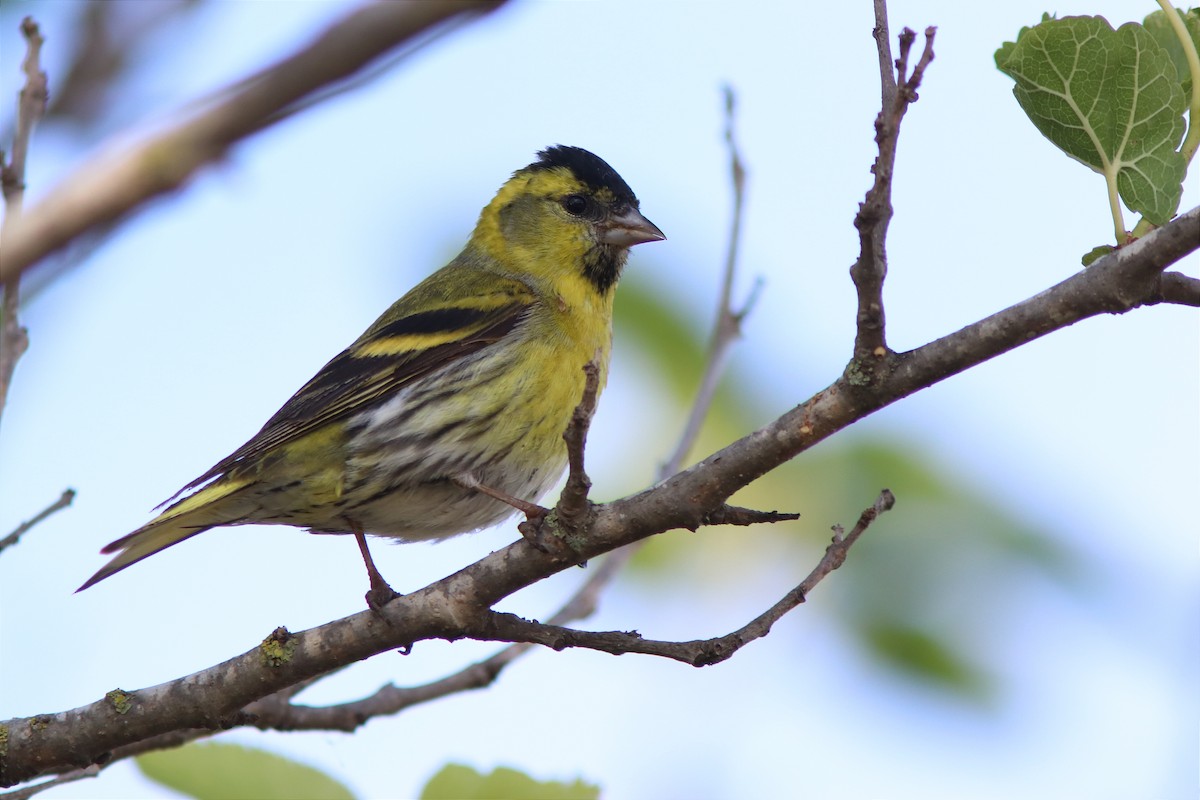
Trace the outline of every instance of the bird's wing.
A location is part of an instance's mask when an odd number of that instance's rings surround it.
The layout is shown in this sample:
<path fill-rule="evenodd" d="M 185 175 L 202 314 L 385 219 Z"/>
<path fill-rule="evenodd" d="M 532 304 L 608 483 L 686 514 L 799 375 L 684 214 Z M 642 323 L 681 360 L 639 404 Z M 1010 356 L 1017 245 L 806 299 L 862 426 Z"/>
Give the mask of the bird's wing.
<path fill-rule="evenodd" d="M 409 313 L 411 295 L 405 297 L 381 317 L 360 339 L 325 365 L 308 383 L 292 396 L 253 438 L 178 492 L 176 497 L 238 467 L 249 463 L 329 423 L 346 418 L 379 402 L 406 384 L 503 339 L 525 318 L 535 299 L 529 293 L 504 286 L 505 290 L 465 298 L 455 304 Z"/>

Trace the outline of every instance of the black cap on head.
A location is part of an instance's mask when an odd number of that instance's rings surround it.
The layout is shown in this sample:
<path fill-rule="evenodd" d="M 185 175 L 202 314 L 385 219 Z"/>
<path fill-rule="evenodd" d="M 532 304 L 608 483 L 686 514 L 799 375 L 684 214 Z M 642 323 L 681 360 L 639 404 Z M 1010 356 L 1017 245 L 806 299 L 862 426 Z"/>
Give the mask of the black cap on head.
<path fill-rule="evenodd" d="M 569 169 L 578 179 L 594 189 L 607 188 L 617 199 L 637 207 L 638 201 L 632 190 L 615 170 L 599 157 L 588 151 L 577 147 L 555 145 L 538 152 L 538 161 L 526 167 L 524 171 L 533 171 L 548 170 L 561 167 Z"/>

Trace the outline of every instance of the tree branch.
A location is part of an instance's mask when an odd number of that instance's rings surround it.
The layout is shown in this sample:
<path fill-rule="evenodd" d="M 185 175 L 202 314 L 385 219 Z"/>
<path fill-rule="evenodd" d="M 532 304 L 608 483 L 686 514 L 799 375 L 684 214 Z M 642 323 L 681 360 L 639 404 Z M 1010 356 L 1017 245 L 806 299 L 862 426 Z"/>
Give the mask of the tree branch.
<path fill-rule="evenodd" d="M 585 382 L 582 398 L 573 413 L 563 437 L 567 447 L 569 470 L 567 480 L 556 507 L 560 522 L 570 530 L 576 530 L 585 517 L 589 506 L 588 496 L 592 483 L 585 470 L 584 453 L 588 431 L 596 409 L 599 390 L 599 367 L 597 357 L 584 366 Z"/>
<path fill-rule="evenodd" d="M 187 677 L 130 693 L 57 714 L 9 720 L 0 729 L 7 737 L 7 753 L 0 761 L 0 785 L 12 785 L 47 773 L 85 766 L 120 747 L 151 737 L 187 728 L 220 729 L 253 701 L 375 654 L 431 638 L 460 639 L 477 624 L 480 610 L 535 582 L 568 567 L 522 539 L 433 584 L 394 601 L 381 611 L 366 611 L 301 633 L 273 636 L 265 650 L 257 648 Z M 656 486 L 612 503 L 596 506 L 580 542 L 580 557 L 590 558 L 667 530 L 697 526 L 739 489 L 841 429 L 891 403 L 1040 336 L 1100 313 L 1122 313 L 1146 302 L 1157 289 L 1159 272 L 1200 247 L 1195 232 L 1200 216 L 1199 207 L 1036 296 L 914 351 L 889 357 L 889 369 L 870 391 L 849 385 L 844 377 L 776 420 Z"/>
<path fill-rule="evenodd" d="M 372 655 L 432 638 L 452 640 L 471 635 L 490 619 L 515 624 L 490 610 L 497 601 L 568 566 L 522 539 L 429 586 L 394 601 L 382 610 L 366 611 L 295 635 L 281 628 L 253 650 L 187 677 L 133 692 L 114 691 L 99 701 L 70 711 L 0 722 L 0 785 L 11 785 L 43 774 L 85 766 L 141 746 L 155 737 L 188 736 L 237 724 L 249 724 L 252 705 L 278 692 L 290 700 L 290 688 Z M 591 558 L 674 528 L 695 528 L 729 512 L 725 503 L 733 493 L 839 430 L 901 398 L 1052 331 L 1102 313 L 1123 313 L 1139 305 L 1163 302 L 1166 268 L 1199 247 L 1200 209 L 1192 209 L 1160 229 L 1034 297 L 909 353 L 883 353 L 874 381 L 866 386 L 844 375 L 821 392 L 764 427 L 650 489 L 608 504 L 593 506 L 578 537 L 579 556 Z M 785 612 L 802 602 L 807 590 L 844 560 L 846 547 L 892 502 L 886 492 L 845 539 L 837 538 L 808 579 L 744 628 L 676 655 L 691 656 L 689 663 L 710 663 L 763 634 Z M 445 680 L 459 687 L 490 680 L 486 666 L 473 676 L 464 671 Z M 265 702 L 255 713 L 260 719 L 273 712 Z M 569 635 L 582 637 L 611 635 L 569 630 Z M 520 651 L 510 647 L 493 658 L 513 657 Z"/>
<path fill-rule="evenodd" d="M 885 109 L 893 107 L 896 90 L 896 82 L 894 74 L 894 65 L 890 43 L 890 34 L 886 0 L 873 0 L 873 10 L 876 24 L 872 32 L 873 37 L 876 43 L 881 83 L 881 108 Z"/>
<path fill-rule="evenodd" d="M 9 161 L 0 152 L 0 188 L 4 198 L 5 215 L 0 227 L 0 239 L 5 240 L 7 249 L 21 216 L 25 185 L 25 168 L 32 131 L 45 110 L 48 97 L 47 77 L 40 67 L 40 50 L 44 41 L 37 24 L 31 17 L 25 17 L 20 26 L 26 45 L 26 55 L 22 65 L 26 83 L 19 94 L 16 127 Z M 19 323 L 19 274 L 0 278 L 2 293 L 0 300 L 0 415 L 2 415 L 17 362 L 27 349 L 29 344 L 27 330 Z"/>
<path fill-rule="evenodd" d="M 313 43 L 275 65 L 233 87 L 186 120 L 131 147 L 99 155 L 55 189 L 5 234 L 5 246 L 0 255 L 0 281 L 7 282 L 78 236 L 115 221 L 155 197 L 178 189 L 202 166 L 220 159 L 234 143 L 289 115 L 305 98 L 362 70 L 387 51 L 413 39 L 450 20 L 474 16 L 498 7 L 505 0 L 460 0 L 433 2 L 395 0 L 365 5 L 322 33 Z"/>
<path fill-rule="evenodd" d="M 872 381 L 879 366 L 890 351 L 886 342 L 885 317 L 882 290 L 887 271 L 886 240 L 887 230 L 892 217 L 891 190 L 901 121 L 909 106 L 919 98 L 916 91 L 922 79 L 925 68 L 932 59 L 935 29 L 931 27 L 925 30 L 926 43 L 921 59 L 910 75 L 908 71 L 908 61 L 915 33 L 906 27 L 899 36 L 900 56 L 895 65 L 896 77 L 892 80 L 890 63 L 884 69 L 883 54 L 887 48 L 887 41 L 877 38 L 881 59 L 881 79 L 885 103 L 875 123 L 879 154 L 872 168 L 875 180 L 853 221 L 860 235 L 860 256 L 849 272 L 858 294 L 857 331 L 849 372 L 856 382 L 865 385 Z M 881 1 L 876 6 L 877 22 L 876 31 L 887 28 L 886 9 Z"/>
<path fill-rule="evenodd" d="M 793 521 L 801 518 L 799 513 L 771 511 L 762 511 L 724 504 L 719 508 L 707 515 L 703 520 L 703 525 L 722 525 L 745 526 L 786 521 Z"/>
<path fill-rule="evenodd" d="M 765 612 L 738 630 L 716 638 L 680 642 L 645 640 L 638 632 L 597 632 L 577 630 L 532 622 L 511 614 L 490 611 L 481 616 L 479 626 L 470 630 L 470 638 L 532 642 L 559 650 L 574 646 L 613 654 L 636 653 L 665 657 L 697 667 L 712 665 L 726 660 L 747 644 L 768 634 L 775 622 L 802 603 L 821 580 L 843 564 L 849 549 L 878 516 L 894 507 L 895 497 L 885 488 L 873 505 L 864 511 L 850 534 L 843 537 L 840 526 L 835 526 L 835 535 L 823 558 L 804 580 Z"/>
<path fill-rule="evenodd" d="M 680 469 L 699 436 L 702 425 L 711 408 L 719 382 L 726 369 L 733 344 L 741 335 L 741 325 L 756 301 L 761 282 L 756 282 L 755 287 L 740 310 L 734 310 L 732 300 L 740 243 L 745 194 L 746 171 L 735 140 L 736 96 L 732 87 L 724 88 L 726 126 L 725 137 L 728 150 L 732 201 L 729 238 L 711 342 L 696 397 L 675 449 L 660 472 L 660 479 L 675 473 Z"/>
<path fill-rule="evenodd" d="M 43 792 L 62 785 L 89 778 L 93 778 L 99 775 L 103 767 L 98 765 L 93 765 L 86 768 L 74 770 L 61 774 L 51 779 L 35 784 L 30 784 L 8 792 L 0 792 L 0 800 L 27 800 Z"/>
<path fill-rule="evenodd" d="M 1158 302 L 1200 307 L 1200 279 L 1195 278 L 1175 272 L 1166 272 L 1161 276 L 1158 293 L 1152 300 L 1148 300 L 1147 304 Z M 1200 229 L 1195 232 L 1200 237 Z"/>
<path fill-rule="evenodd" d="M 67 488 L 57 500 L 30 519 L 18 525 L 16 529 L 0 540 L 0 553 L 7 548 L 17 544 L 22 536 L 35 526 L 58 511 L 70 506 L 76 494 L 73 489 Z"/>

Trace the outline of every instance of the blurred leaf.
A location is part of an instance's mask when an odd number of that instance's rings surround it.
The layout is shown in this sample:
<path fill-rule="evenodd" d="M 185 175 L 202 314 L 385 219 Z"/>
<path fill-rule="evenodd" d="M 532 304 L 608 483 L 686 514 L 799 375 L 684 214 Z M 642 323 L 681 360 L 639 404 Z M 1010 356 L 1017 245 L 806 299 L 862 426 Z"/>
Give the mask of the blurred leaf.
<path fill-rule="evenodd" d="M 1169 55 L 1179 77 L 1181 86 L 1185 96 L 1190 95 L 1192 79 L 1182 43 L 1172 27 L 1165 13 L 1159 9 L 1146 17 L 1143 23 L 1146 29 Z M 1183 20 L 1195 48 L 1200 51 L 1200 9 L 1191 9 L 1187 11 L 1175 10 Z"/>
<path fill-rule="evenodd" d="M 1078 555 L 1064 548 L 1048 532 L 1023 523 L 1005 508 L 924 457 L 919 443 L 844 435 L 768 475 L 737 495 L 736 502 L 760 508 L 780 508 L 804 514 L 799 522 L 723 532 L 716 528 L 657 537 L 638 553 L 632 574 L 658 593 L 702 585 L 706 591 L 764 593 L 762 580 L 747 581 L 747 575 L 789 569 L 797 582 L 816 563 L 836 521 L 849 528 L 884 487 L 892 490 L 898 498 L 896 508 L 878 521 L 851 552 L 845 566 L 819 586 L 823 609 L 839 618 L 846 630 L 883 666 L 969 700 L 988 700 L 996 682 L 984 667 L 988 660 L 971 655 L 992 647 L 998 626 L 983 630 L 978 619 L 1003 619 L 1007 601 L 1027 580 L 1047 579 L 1063 588 L 1079 588 L 1083 572 Z M 791 554 L 769 542 L 791 543 Z"/>
<path fill-rule="evenodd" d="M 594 800 L 600 796 L 599 787 L 577 780 L 569 784 L 555 781 L 538 781 L 527 775 L 511 768 L 499 767 L 485 775 L 468 766 L 457 764 L 448 764 L 432 777 L 420 794 L 421 800 Z"/>
<path fill-rule="evenodd" d="M 844 443 L 845 451 L 816 456 L 816 464 L 808 465 L 814 474 L 811 481 L 837 468 L 832 462 L 841 460 L 842 480 L 864 508 L 882 488 L 891 488 L 903 505 L 902 521 L 918 529 L 922 536 L 942 540 L 953 536 L 953 543 L 981 546 L 1011 561 L 1036 568 L 1040 572 L 1064 584 L 1074 582 L 1078 577 L 1076 556 L 1058 544 L 1047 531 L 1032 528 L 1015 518 L 1005 508 L 990 500 L 949 472 L 934 466 L 923 456 L 920 443 L 859 438 Z M 887 519 L 896 523 L 894 511 Z"/>
<path fill-rule="evenodd" d="M 614 329 L 623 337 L 636 341 L 637 350 L 655 363 L 659 377 L 665 378 L 673 395 L 681 399 L 695 392 L 703 368 L 706 345 L 697 327 L 684 311 L 671 304 L 646 281 L 630 276 L 621 285 L 614 310 Z"/>
<path fill-rule="evenodd" d="M 750 507 L 801 512 L 799 522 L 737 529 L 705 528 L 696 533 L 681 531 L 655 537 L 639 550 L 629 573 L 642 591 L 673 594 L 702 586 L 704 592 L 764 595 L 754 602 L 769 602 L 762 580 L 748 580 L 746 576 L 792 572 L 797 582 L 817 561 L 835 522 L 850 527 L 884 487 L 897 495 L 897 508 L 879 520 L 852 552 L 845 566 L 817 590 L 831 599 L 822 606 L 834 613 L 865 650 L 890 670 L 968 699 L 985 699 L 995 682 L 971 655 L 992 644 L 995 628 L 985 635 L 976 622 L 981 618 L 1002 618 L 1004 602 L 1025 579 L 1047 579 L 1061 586 L 1077 587 L 1082 573 L 1078 555 L 1065 549 L 1047 531 L 1025 524 L 1007 508 L 929 457 L 923 442 L 858 433 L 863 427 L 842 433 L 737 492 L 732 502 Z M 682 417 L 698 382 L 706 344 L 697 328 L 664 291 L 636 283 L 617 305 L 626 316 L 617 324 L 656 375 L 667 375 L 657 398 L 649 391 L 645 403 L 666 403 Z M 771 395 L 761 390 L 762 381 L 734 373 L 725 378 L 695 452 L 704 456 L 771 419 Z"/>
<path fill-rule="evenodd" d="M 944 642 L 919 629 L 900 625 L 877 625 L 864 631 L 864 641 L 884 662 L 913 677 L 956 690 L 960 694 L 985 699 L 991 694 L 991 683 L 980 670 L 970 664 Z"/>
<path fill-rule="evenodd" d="M 820 522 L 838 520 L 848 527 L 883 487 L 891 489 L 897 497 L 896 508 L 876 523 L 849 556 L 846 566 L 820 588 L 836 596 L 830 605 L 868 651 L 895 670 L 968 699 L 986 700 L 995 684 L 982 659 L 969 657 L 994 641 L 996 626 L 986 633 L 978 624 L 979 619 L 1000 619 L 1007 612 L 1006 601 L 1029 578 L 1049 579 L 1062 587 L 1077 586 L 1081 572 L 1077 555 L 1065 549 L 1046 531 L 1027 526 L 1004 507 L 924 457 L 919 443 L 859 438 L 847 438 L 838 449 L 814 453 L 801 465 L 811 492 L 818 498 L 836 498 L 841 508 L 803 512 L 822 515 Z"/>
<path fill-rule="evenodd" d="M 319 770 L 266 751 L 235 745 L 207 742 L 142 755 L 135 759 L 140 770 L 149 778 L 169 788 L 199 800 L 244 800 L 249 797 L 258 800 L 353 800 L 353 795 L 348 788 Z"/>
<path fill-rule="evenodd" d="M 997 67 L 1016 81 L 1013 94 L 1039 131 L 1064 152 L 1114 182 L 1125 205 L 1155 224 L 1163 224 L 1173 216 L 1180 201 L 1186 164 L 1178 150 L 1185 128 L 1183 116 L 1187 107 L 1176 70 L 1167 51 L 1139 24 L 1127 23 L 1115 31 L 1103 17 L 1070 17 L 1046 20 L 1020 32 L 1015 43 L 1007 42 L 995 53 Z"/>

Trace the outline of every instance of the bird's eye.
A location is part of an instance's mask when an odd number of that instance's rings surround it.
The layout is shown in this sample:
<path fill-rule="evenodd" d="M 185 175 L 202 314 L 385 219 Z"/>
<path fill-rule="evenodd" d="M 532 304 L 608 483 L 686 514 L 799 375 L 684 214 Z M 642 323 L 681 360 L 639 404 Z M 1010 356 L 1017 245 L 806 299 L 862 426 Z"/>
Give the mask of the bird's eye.
<path fill-rule="evenodd" d="M 565 197 L 561 200 L 562 207 L 569 213 L 575 216 L 582 216 L 589 206 L 587 198 L 578 194 L 572 194 Z"/>

